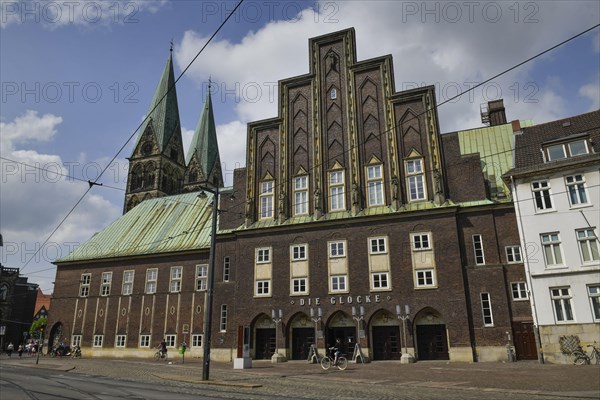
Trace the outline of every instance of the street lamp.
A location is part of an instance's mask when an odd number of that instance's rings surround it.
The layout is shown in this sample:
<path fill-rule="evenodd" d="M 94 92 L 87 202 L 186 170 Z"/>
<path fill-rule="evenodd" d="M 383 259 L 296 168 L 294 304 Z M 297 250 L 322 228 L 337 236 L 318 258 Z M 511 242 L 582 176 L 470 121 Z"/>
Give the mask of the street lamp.
<path fill-rule="evenodd" d="M 213 292 L 214 280 L 216 238 L 217 224 L 219 193 L 218 185 L 215 185 L 213 189 L 206 187 L 202 187 L 203 190 L 213 194 L 212 215 L 211 240 L 209 258 L 209 266 L 207 274 L 207 289 L 205 294 L 204 311 L 204 326 L 203 349 L 203 357 L 202 380 L 205 381 L 209 379 L 210 359 L 211 336 Z"/>
<path fill-rule="evenodd" d="M 283 312 L 280 308 L 277 313 L 275 309 L 272 309 L 271 312 L 272 320 L 275 322 L 276 326 L 276 348 L 275 352 L 272 357 L 272 363 L 275 363 L 284 361 L 284 356 L 279 354 L 278 337 L 278 328 L 283 318 Z"/>
<path fill-rule="evenodd" d="M 313 308 L 311 306 L 310 311 L 310 317 L 311 319 L 314 323 L 315 327 L 314 344 L 313 343 L 315 354 L 317 353 L 318 345 L 318 323 L 321 321 L 322 317 L 322 311 L 321 307 L 317 307 L 317 314 L 315 317 L 315 312 Z"/>
<path fill-rule="evenodd" d="M 396 312 L 398 319 L 402 320 L 403 328 L 403 334 L 404 350 L 401 357 L 401 363 L 414 363 L 414 356 L 408 353 L 407 347 L 406 330 L 406 320 L 408 320 L 410 315 L 410 306 L 406 304 L 405 307 L 405 312 L 402 316 L 400 305 L 396 305 Z"/>

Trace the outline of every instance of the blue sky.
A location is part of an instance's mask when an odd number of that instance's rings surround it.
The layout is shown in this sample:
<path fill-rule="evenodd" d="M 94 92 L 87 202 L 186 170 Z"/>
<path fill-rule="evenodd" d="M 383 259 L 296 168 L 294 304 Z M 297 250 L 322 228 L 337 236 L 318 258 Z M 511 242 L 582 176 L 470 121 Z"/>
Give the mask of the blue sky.
<path fill-rule="evenodd" d="M 87 184 L 12 163 L 8 159 L 92 180 L 131 136 L 147 110 L 173 41 L 176 73 L 180 73 L 236 4 L 231 1 L 146 1 L 132 0 L 18 1 L 0 0 L 0 134 L 1 176 L 0 229 L 5 245 L 0 256 L 3 265 L 19 268 L 49 294 L 56 269 L 50 263 L 121 215 L 127 166 L 134 140 L 129 143 L 103 178 L 104 187 L 94 187 L 33 260 L 29 260 L 87 189 Z M 436 85 L 439 102 L 508 68 L 600 22 L 600 3 L 596 1 L 480 2 L 332 1 L 246 1 L 176 86 L 185 143 L 189 143 L 203 104 L 209 76 L 214 80 L 213 102 L 225 178 L 230 185 L 233 168 L 245 165 L 246 122 L 277 116 L 276 81 L 308 72 L 308 38 L 354 26 L 359 60 L 392 53 L 394 60 L 396 91 L 426 84 Z M 530 119 L 540 123 L 600 108 L 600 36 L 598 28 L 574 41 L 438 109 L 443 132 L 480 127 L 479 104 L 503 96 L 509 119 Z"/>

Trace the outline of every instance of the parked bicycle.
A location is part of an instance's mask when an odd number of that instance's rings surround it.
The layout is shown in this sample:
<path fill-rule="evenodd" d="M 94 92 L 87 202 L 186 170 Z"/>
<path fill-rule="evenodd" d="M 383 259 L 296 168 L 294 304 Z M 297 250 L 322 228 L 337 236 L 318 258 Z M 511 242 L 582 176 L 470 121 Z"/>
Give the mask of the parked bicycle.
<path fill-rule="evenodd" d="M 167 360 L 168 358 L 168 354 L 167 352 L 162 350 L 163 349 L 159 349 L 154 355 L 154 359 L 157 361 L 163 359 L 163 360 Z"/>
<path fill-rule="evenodd" d="M 595 364 L 600 364 L 600 351 L 595 341 L 594 343 L 586 346 L 592 348 L 591 352 L 589 355 L 583 350 L 581 346 L 576 350 L 572 353 L 574 358 L 573 362 L 577 365 L 590 364 L 592 360 L 595 360 Z"/>

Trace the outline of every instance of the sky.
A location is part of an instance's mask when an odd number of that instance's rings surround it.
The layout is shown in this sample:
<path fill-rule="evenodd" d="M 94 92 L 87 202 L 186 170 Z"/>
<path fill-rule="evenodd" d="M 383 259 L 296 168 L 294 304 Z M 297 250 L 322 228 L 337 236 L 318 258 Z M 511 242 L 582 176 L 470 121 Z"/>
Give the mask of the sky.
<path fill-rule="evenodd" d="M 176 77 L 184 70 L 235 7 L 235 1 L 157 0 L 94 0 L 20 1 L 0 0 L 0 231 L 5 245 L 0 249 L 0 262 L 6 267 L 16 268 L 46 293 L 52 293 L 56 267 L 51 263 L 67 254 L 122 214 L 129 156 L 165 64 L 172 42 Z M 309 72 L 308 38 L 355 27 L 358 61 L 389 54 L 393 56 L 396 91 L 434 84 L 438 104 L 599 23 L 600 1 L 357 1 L 246 1 L 242 4 L 176 84 L 185 147 L 187 151 L 207 94 L 209 77 L 225 184 L 232 185 L 233 169 L 245 166 L 246 123 L 277 116 L 277 81 Z M 480 104 L 503 97 L 508 120 L 526 119 L 541 123 L 600 109 L 600 29 L 596 29 L 439 107 L 438 112 L 442 133 L 481 127 Z M 100 182 L 82 197 L 89 187 L 87 180 Z"/>

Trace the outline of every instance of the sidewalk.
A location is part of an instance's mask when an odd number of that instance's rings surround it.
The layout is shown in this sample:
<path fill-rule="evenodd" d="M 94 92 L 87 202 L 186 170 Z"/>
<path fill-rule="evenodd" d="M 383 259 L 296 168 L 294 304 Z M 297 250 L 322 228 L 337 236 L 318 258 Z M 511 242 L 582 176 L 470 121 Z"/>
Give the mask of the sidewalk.
<path fill-rule="evenodd" d="M 494 392 L 544 395 L 565 398 L 579 398 L 600 399 L 600 365 L 586 365 L 582 366 L 568 365 L 540 364 L 536 362 L 496 363 L 470 363 L 420 362 L 413 364 L 401 364 L 397 361 L 375 362 L 368 364 L 350 364 L 345 371 L 332 370 L 324 371 L 318 365 L 299 360 L 273 364 L 268 361 L 253 361 L 253 368 L 244 370 L 234 370 L 231 363 L 210 362 L 209 381 L 202 381 L 202 363 L 200 359 L 186 359 L 184 364 L 179 357 L 169 362 L 138 359 L 60 359 L 43 357 L 35 365 L 35 358 L 1 357 L 0 366 L 17 365 L 110 376 L 137 375 L 148 375 L 170 381 L 200 384 L 235 386 L 244 388 L 265 387 L 283 379 L 297 382 L 299 387 L 314 381 L 364 385 L 386 385 L 397 388 L 406 387 L 430 387 L 460 390 L 475 390 L 479 392 Z"/>

